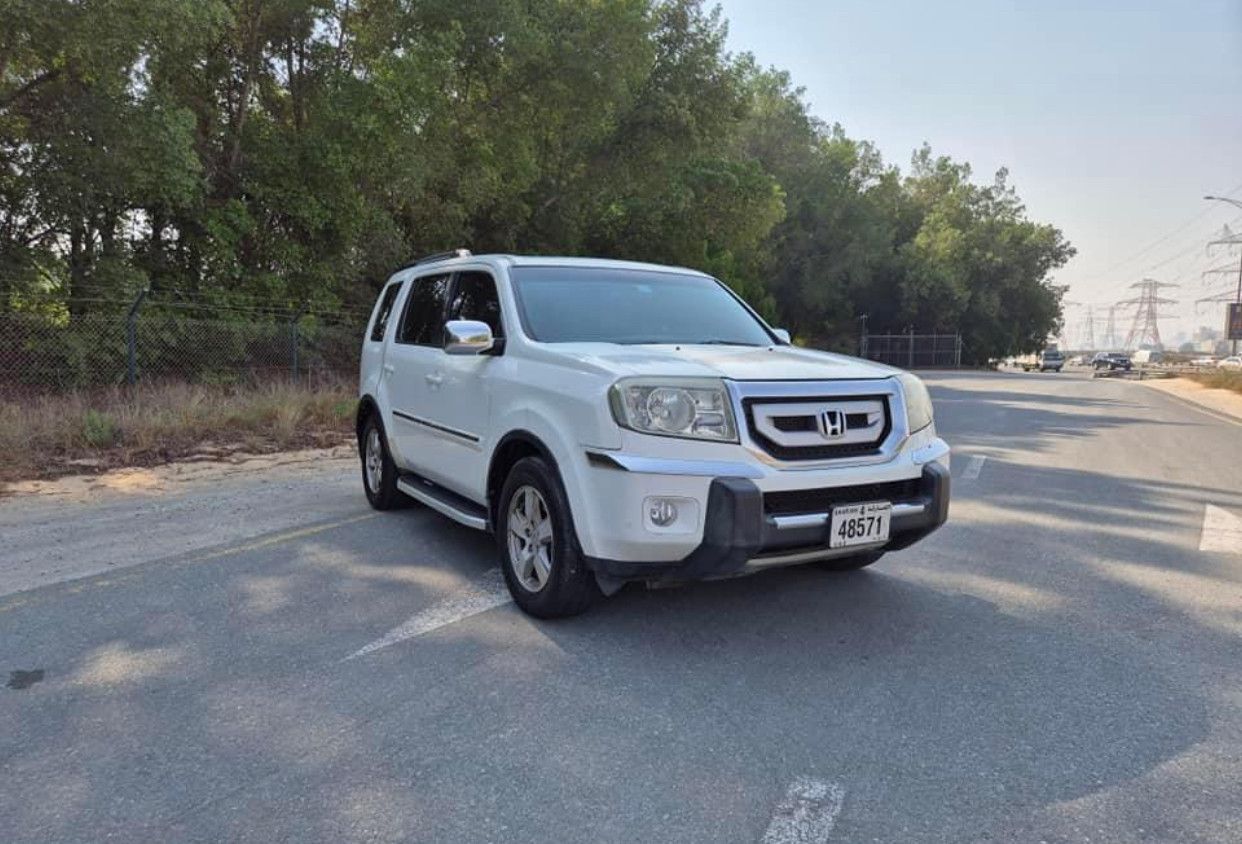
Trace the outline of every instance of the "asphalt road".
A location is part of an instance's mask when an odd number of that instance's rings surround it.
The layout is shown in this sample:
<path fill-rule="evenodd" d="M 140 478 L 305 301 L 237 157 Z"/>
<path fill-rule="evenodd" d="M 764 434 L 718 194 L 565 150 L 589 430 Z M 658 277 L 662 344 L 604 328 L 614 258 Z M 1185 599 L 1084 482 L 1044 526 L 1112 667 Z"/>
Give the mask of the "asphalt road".
<path fill-rule="evenodd" d="M 861 841 L 1242 841 L 1242 427 L 1137 384 L 1021 373 L 930 375 L 941 433 L 955 446 L 951 523 L 928 540 L 863 572 L 835 575 L 806 567 L 672 590 L 627 589 L 582 618 L 548 624 L 526 618 L 497 590 L 491 541 L 421 508 L 371 515 L 352 462 L 153 493 L 113 494 L 93 503 L 0 500 L 0 657 L 0 771 L 0 841 L 637 841 L 652 842 Z"/>

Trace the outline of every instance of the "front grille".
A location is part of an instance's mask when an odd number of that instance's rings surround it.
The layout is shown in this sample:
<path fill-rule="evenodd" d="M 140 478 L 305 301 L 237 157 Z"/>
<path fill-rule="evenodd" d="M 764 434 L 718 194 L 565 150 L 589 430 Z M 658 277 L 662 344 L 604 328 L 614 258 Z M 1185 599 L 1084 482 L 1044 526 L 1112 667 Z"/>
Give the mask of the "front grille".
<path fill-rule="evenodd" d="M 904 501 L 918 498 L 921 480 L 916 478 L 899 481 L 852 486 L 769 492 L 762 495 L 765 515 L 789 515 L 826 512 L 835 505 L 876 501 Z"/>
<path fill-rule="evenodd" d="M 882 446 L 892 429 L 890 401 L 886 395 L 861 395 L 844 397 L 766 398 L 746 397 L 742 401 L 746 425 L 753 441 L 771 455 L 779 460 L 819 460 L 880 455 Z M 772 411 L 772 424 L 780 433 L 801 434 L 812 433 L 818 431 L 818 418 L 803 411 L 792 412 L 793 408 L 804 408 L 809 404 L 822 402 L 826 408 L 854 403 L 875 402 L 882 404 L 883 422 L 875 436 L 862 441 L 805 445 L 789 445 L 776 442 L 757 427 L 755 420 L 755 406 L 762 405 Z M 848 430 L 857 431 L 864 427 L 868 420 L 866 413 L 847 412 L 845 416 Z M 791 414 L 784 416 L 775 415 L 783 404 L 791 407 Z"/>

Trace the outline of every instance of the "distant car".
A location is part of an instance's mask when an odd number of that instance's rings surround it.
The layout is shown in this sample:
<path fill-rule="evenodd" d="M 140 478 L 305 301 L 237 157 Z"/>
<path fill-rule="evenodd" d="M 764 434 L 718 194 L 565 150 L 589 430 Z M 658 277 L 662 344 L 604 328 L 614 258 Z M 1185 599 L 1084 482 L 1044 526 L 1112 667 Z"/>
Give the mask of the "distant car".
<path fill-rule="evenodd" d="M 1190 365 L 1198 367 L 1214 367 L 1218 365 L 1218 360 L 1213 356 L 1201 356 L 1190 361 Z"/>
<path fill-rule="evenodd" d="M 1130 371 L 1132 367 L 1132 362 L 1128 356 L 1120 353 L 1105 352 L 1101 352 L 1096 354 L 1092 360 L 1093 369 L 1113 371 L 1117 370 Z"/>
<path fill-rule="evenodd" d="M 1218 368 L 1225 369 L 1231 369 L 1242 370 L 1242 356 L 1230 356 L 1221 360 L 1216 364 Z"/>
<path fill-rule="evenodd" d="M 1059 372 L 1065 364 L 1065 357 L 1060 351 L 1053 349 L 1043 351 L 1038 358 L 1025 358 L 1021 364 L 1024 371 L 1028 372 L 1036 368 L 1039 372 L 1050 371 Z"/>

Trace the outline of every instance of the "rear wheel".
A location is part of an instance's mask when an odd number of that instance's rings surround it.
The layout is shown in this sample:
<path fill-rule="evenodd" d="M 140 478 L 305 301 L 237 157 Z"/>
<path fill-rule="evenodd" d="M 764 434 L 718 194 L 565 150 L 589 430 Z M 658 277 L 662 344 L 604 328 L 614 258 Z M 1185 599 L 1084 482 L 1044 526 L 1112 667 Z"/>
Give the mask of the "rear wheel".
<path fill-rule="evenodd" d="M 360 453 L 365 494 L 372 507 L 378 510 L 386 510 L 401 506 L 409 500 L 396 488 L 397 470 L 388 450 L 382 423 L 376 413 L 372 413 L 365 423 L 360 444 Z"/>
<path fill-rule="evenodd" d="M 814 565 L 823 570 L 838 572 L 856 570 L 872 565 L 884 555 L 884 551 L 871 551 L 843 557 L 839 557 L 818 561 Z"/>
<path fill-rule="evenodd" d="M 503 574 L 514 601 L 527 613 L 540 618 L 555 618 L 576 615 L 586 610 L 601 595 L 593 573 L 588 568 L 575 540 L 568 503 L 555 470 L 541 457 L 526 457 L 513 466 L 503 486 L 496 510 L 497 517 L 496 536 Z"/>

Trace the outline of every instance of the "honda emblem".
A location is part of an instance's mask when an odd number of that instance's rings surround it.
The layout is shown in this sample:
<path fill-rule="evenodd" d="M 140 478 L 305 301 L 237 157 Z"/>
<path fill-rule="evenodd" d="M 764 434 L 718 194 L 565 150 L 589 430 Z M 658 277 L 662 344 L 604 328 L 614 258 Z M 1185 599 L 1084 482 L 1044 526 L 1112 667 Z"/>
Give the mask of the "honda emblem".
<path fill-rule="evenodd" d="M 836 410 L 824 410 L 819 415 L 819 429 L 822 436 L 826 439 L 838 439 L 844 436 L 847 431 L 846 413 Z"/>

